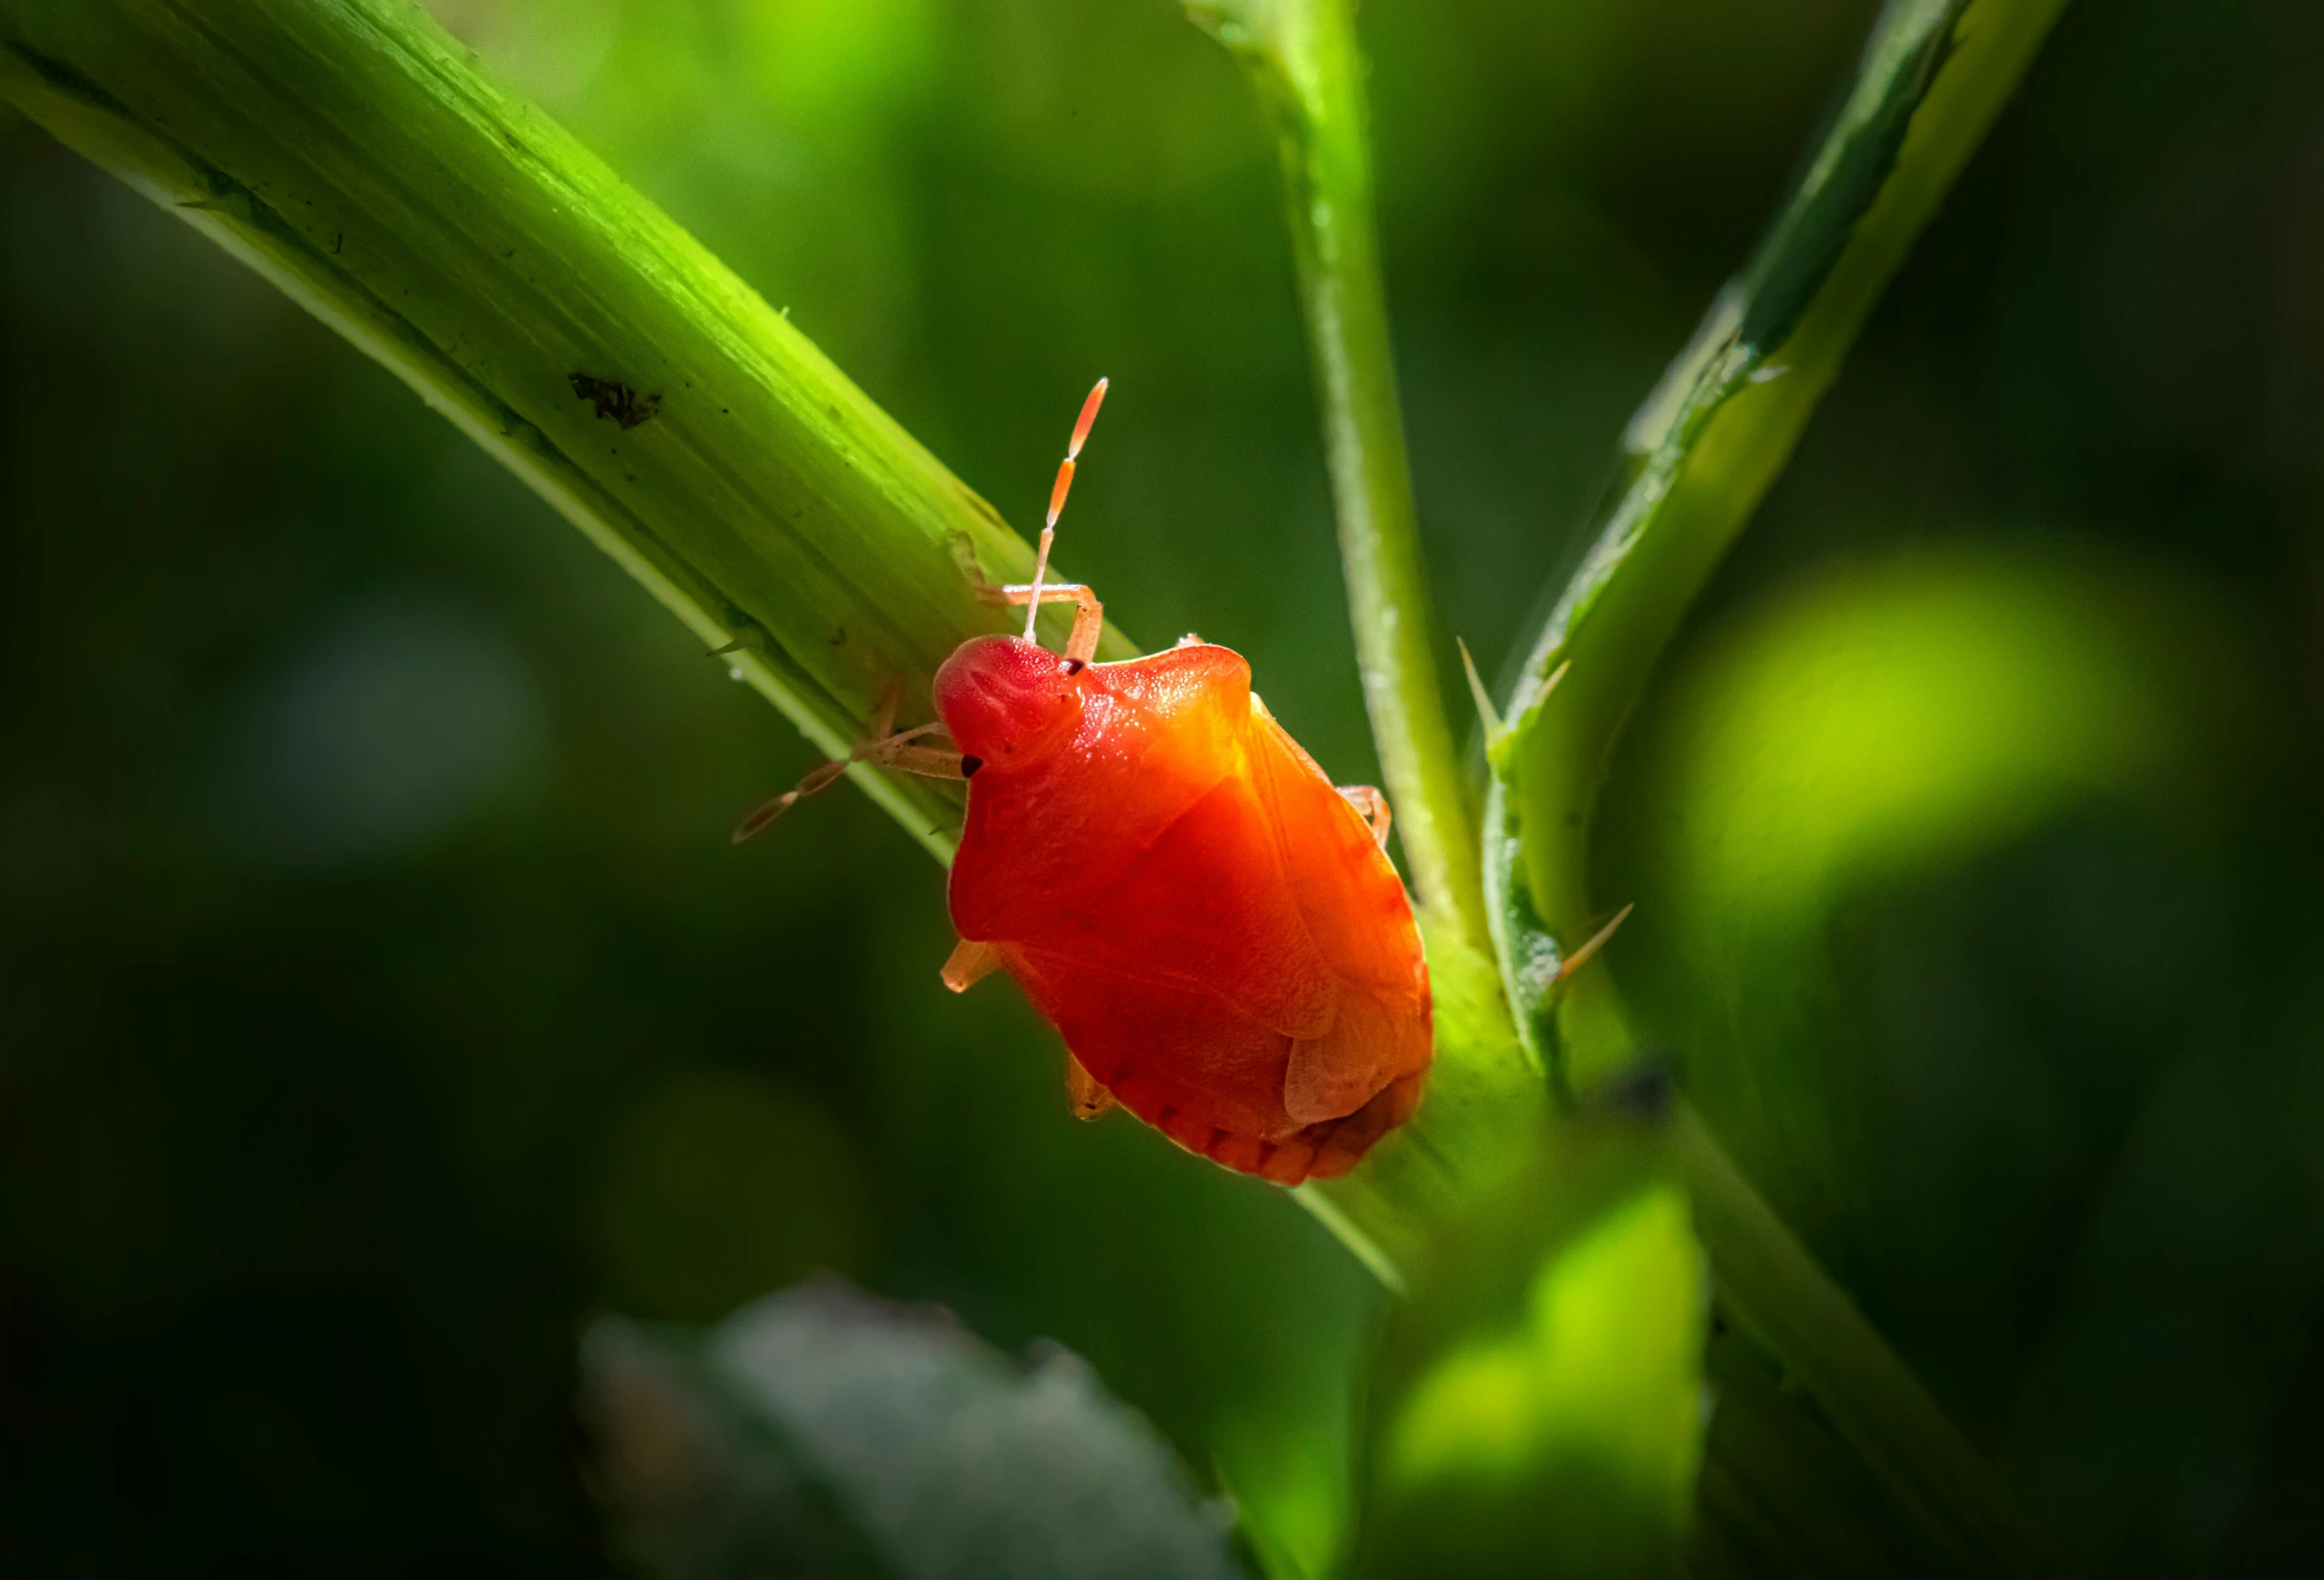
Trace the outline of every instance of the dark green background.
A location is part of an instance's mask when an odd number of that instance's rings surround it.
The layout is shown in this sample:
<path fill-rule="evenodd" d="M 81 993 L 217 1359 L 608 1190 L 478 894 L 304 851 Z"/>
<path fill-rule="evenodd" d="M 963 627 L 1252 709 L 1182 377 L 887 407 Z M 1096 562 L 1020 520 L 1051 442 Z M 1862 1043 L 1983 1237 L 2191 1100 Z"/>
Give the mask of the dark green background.
<path fill-rule="evenodd" d="M 0 314 L 7 356 L 0 640 L 0 1565 L 22 1573 L 574 1574 L 604 1563 L 571 1409 L 576 1331 L 593 1312 L 704 1318 L 819 1267 L 953 1310 L 1004 1348 L 1051 1336 L 1083 1354 L 1207 1475 L 1215 1447 L 1345 1415 L 1341 1378 L 1378 1303 L 1362 1271 L 1284 1196 L 1189 1161 L 1132 1123 L 1066 1118 L 1054 1042 L 1003 984 L 950 998 L 940 871 L 863 799 L 835 792 L 739 853 L 726 830 L 812 754 L 604 559 L 404 390 L 170 218 L 12 119 L 0 124 Z M 1868 1207 L 1806 1214 L 1808 1232 L 1967 1426 L 2121 1571 L 2269 1570 L 2322 1555 L 2324 1025 L 2316 739 L 2324 681 L 2324 19 L 2293 1 L 2084 0 L 2068 17 L 1905 273 L 1697 621 L 1710 633 L 1820 572 L 1919 545 L 2064 545 L 2159 593 L 2148 636 L 2162 653 L 2233 640 L 2227 746 L 2237 790 L 2200 831 L 2097 800 L 1843 906 L 1830 990 L 1801 1021 L 1861 1056 Z M 716 250 L 1004 514 L 1030 521 L 1086 383 L 1113 377 L 1061 552 L 1147 644 L 1194 628 L 1249 655 L 1272 709 L 1340 780 L 1372 778 L 1269 145 L 1230 60 L 1160 0 L 437 0 L 438 14 Z M 1622 422 L 1770 212 L 1870 17 L 1862 0 L 1373 0 L 1365 7 L 1386 253 L 1423 518 L 1442 619 L 1493 674 L 1569 563 Z M 1654 893 L 1654 759 L 1617 772 L 1604 888 Z M 1649 908 L 1612 963 L 1667 1007 L 1691 990 Z"/>

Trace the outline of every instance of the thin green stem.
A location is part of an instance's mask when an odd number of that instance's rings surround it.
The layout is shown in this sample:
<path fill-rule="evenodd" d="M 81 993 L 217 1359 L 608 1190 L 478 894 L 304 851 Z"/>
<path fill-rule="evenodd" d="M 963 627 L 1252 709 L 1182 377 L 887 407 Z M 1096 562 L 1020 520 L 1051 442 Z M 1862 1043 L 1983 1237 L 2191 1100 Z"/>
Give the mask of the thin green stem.
<path fill-rule="evenodd" d="M 1482 948 L 1488 937 L 1476 852 L 1439 674 L 1378 250 L 1363 87 L 1364 65 L 1355 35 L 1351 0 L 1230 0 L 1188 8 L 1243 61 L 1272 117 L 1279 141 L 1291 230 L 1366 700 L 1414 890 L 1426 908 L 1452 921 L 1466 941 Z"/>

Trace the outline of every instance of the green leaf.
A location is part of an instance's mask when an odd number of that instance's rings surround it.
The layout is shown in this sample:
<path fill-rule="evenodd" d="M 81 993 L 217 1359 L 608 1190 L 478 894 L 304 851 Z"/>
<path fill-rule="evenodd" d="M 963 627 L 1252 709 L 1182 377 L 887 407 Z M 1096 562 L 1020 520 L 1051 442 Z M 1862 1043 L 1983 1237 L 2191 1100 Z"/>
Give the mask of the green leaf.
<path fill-rule="evenodd" d="M 1685 609 L 1784 464 L 1869 311 L 2021 77 L 2064 0 L 1890 0 L 1862 57 L 1858 77 L 1793 196 L 1747 269 L 1721 293 L 1690 343 L 1630 425 L 1624 473 L 1595 544 L 1534 644 L 1492 742 L 1484 849 L 1488 915 L 1520 1031 L 1533 1054 L 1580 1091 L 1630 1057 L 1629 1039 L 1597 973 L 1578 974 L 1572 994 L 1557 990 L 1557 965 L 1607 918 L 1586 890 L 1586 851 L 1596 791 L 1620 732 Z"/>
<path fill-rule="evenodd" d="M 1666 1576 L 1690 1526 L 1708 1402 L 1701 1375 L 1708 1280 L 1683 1189 L 1669 1171 L 1651 1125 L 1602 1122 L 1558 1127 L 1532 1166 L 1477 1208 L 1428 1259 L 1411 1303 L 1391 1324 L 1372 1434 L 1372 1484 L 1362 1568 L 1367 1575 Z"/>
<path fill-rule="evenodd" d="M 1487 910 L 1503 980 L 1524 1046 L 1568 1098 L 1581 1100 L 1637 1056 L 1629 1015 L 1605 969 L 1563 970 L 1614 910 L 1589 894 L 1588 859 L 1597 791 L 1623 728 L 1684 612 L 1784 464 L 1870 310 L 2027 68 L 2063 0 L 1890 0 L 1876 24 L 1851 88 L 1794 194 L 1747 269 L 1722 292 L 1692 340 L 1631 423 L 1622 474 L 1593 547 L 1534 643 L 1489 748 L 1483 850 Z M 1846 1297 L 1816 1265 L 1697 1122 L 1682 1153 L 1724 1302 L 1813 1393 L 1830 1420 L 1950 1564 L 1971 1572 L 2028 1572 L 2037 1566 L 2036 1540 L 2006 1492 Z"/>
<path fill-rule="evenodd" d="M 1931 1553 L 1937 1573 L 1983 1575 L 2050 1573 L 2057 1568 L 2047 1540 L 1864 1317 L 1849 1295 L 1830 1279 L 1729 1159 L 1690 1106 L 1680 1103 L 1670 1126 L 1670 1159 L 1695 1200 L 1697 1228 L 1712 1259 L 1719 1310 L 1780 1367 L 1785 1381 L 1812 1396 L 1820 1416 L 1876 1482 L 1893 1525 L 1873 1527 L 1878 1543 Z M 1751 1478 L 1760 1467 L 1724 1457 L 1739 1441 L 1732 1434 L 1714 1440 L 1716 1481 Z M 1829 1477 L 1801 1477 L 1820 1488 L 1812 1502 L 1832 1496 Z M 1810 1531 L 1811 1546 L 1829 1551 L 1819 1532 Z"/>
<path fill-rule="evenodd" d="M 903 723 L 927 718 L 926 681 L 961 639 L 1011 624 L 976 597 L 975 582 L 1028 576 L 1030 549 L 773 308 L 542 113 L 486 80 L 462 48 L 403 0 L 0 0 L 0 92 L 41 125 L 226 248 L 406 382 L 602 546 L 745 681 L 778 704 L 826 754 L 843 756 L 888 686 L 901 686 Z M 957 790 L 858 766 L 855 778 L 940 859 L 948 856 L 961 805 Z M 1133 651 L 1114 633 L 1109 656 Z"/>
<path fill-rule="evenodd" d="M 600 1477 L 623 1545 L 657 1574 L 679 1580 L 783 1574 L 1033 1580 L 1101 1575 L 1167 1580 L 1226 1580 L 1238 1572 L 1227 1551 L 1225 1511 L 1198 1501 L 1166 1444 L 1141 1417 L 1104 1393 L 1084 1362 L 1057 1348 L 1022 1368 L 999 1356 L 942 1313 L 878 1303 L 836 1281 L 819 1281 L 761 1300 L 708 1330 L 600 1320 L 584 1339 L 585 1406 L 601 1443 Z"/>

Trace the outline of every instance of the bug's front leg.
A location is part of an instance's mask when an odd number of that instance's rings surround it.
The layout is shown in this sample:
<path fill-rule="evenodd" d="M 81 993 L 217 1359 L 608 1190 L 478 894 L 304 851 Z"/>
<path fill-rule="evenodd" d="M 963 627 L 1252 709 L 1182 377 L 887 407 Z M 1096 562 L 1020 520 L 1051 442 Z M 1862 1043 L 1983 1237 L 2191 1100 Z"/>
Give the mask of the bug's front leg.
<path fill-rule="evenodd" d="M 966 779 L 963 755 L 954 748 L 918 744 L 918 738 L 941 730 L 941 725 L 931 724 L 913 730 L 858 744 L 850 760 L 870 762 L 921 777 L 957 780 Z"/>
<path fill-rule="evenodd" d="M 900 696 L 900 684 L 891 681 L 883 690 L 864 736 L 854 744 L 848 762 L 870 762 L 927 778 L 966 779 L 962 756 L 957 750 L 924 744 L 922 738 L 942 733 L 943 726 L 937 721 L 898 733 L 892 727 Z"/>
<path fill-rule="evenodd" d="M 1370 821 L 1375 838 L 1382 849 L 1386 848 L 1393 820 L 1392 808 L 1384 792 L 1375 787 L 1367 786 L 1336 787 L 1339 793 L 1353 804 Z"/>
<path fill-rule="evenodd" d="M 762 803 L 743 818 L 734 831 L 732 841 L 738 845 L 756 836 L 797 802 L 830 787 L 853 763 L 868 762 L 922 777 L 956 780 L 966 779 L 962 755 L 955 749 L 927 744 L 921 739 L 942 731 L 941 723 L 932 723 L 899 733 L 891 729 L 900 694 L 900 686 L 889 684 L 869 721 L 866 737 L 858 741 L 845 760 L 826 760 L 810 771 L 793 789 Z"/>

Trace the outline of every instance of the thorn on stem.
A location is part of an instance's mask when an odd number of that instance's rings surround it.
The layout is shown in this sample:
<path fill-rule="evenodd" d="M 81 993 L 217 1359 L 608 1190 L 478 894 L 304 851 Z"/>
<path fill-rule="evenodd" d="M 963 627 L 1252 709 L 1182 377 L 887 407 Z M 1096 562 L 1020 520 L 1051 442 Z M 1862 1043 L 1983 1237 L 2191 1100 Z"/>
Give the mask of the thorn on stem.
<path fill-rule="evenodd" d="M 1556 975 L 1552 980 L 1552 986 L 1563 982 L 1577 971 L 1593 957 L 1611 937 L 1636 906 L 1634 901 L 1625 905 L 1595 934 L 1561 964 Z"/>
<path fill-rule="evenodd" d="M 1455 637 L 1473 703 L 1489 737 L 1497 736 L 1502 730 L 1501 721 L 1464 640 Z"/>

